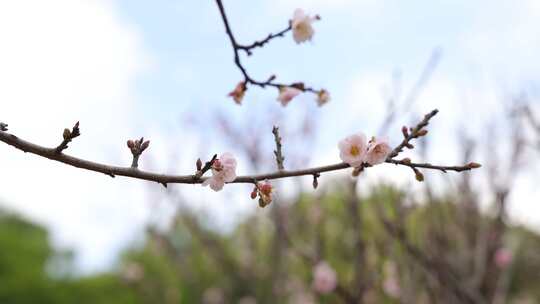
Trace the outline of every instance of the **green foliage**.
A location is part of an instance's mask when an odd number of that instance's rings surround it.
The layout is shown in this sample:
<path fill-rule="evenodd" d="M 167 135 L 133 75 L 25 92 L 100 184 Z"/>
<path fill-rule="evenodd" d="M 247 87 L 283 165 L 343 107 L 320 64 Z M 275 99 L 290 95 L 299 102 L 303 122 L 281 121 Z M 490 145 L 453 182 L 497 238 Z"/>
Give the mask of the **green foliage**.
<path fill-rule="evenodd" d="M 134 293 L 123 284 L 117 276 L 107 275 L 99 275 L 78 279 L 53 279 L 48 270 L 48 263 L 58 254 L 50 246 L 47 233 L 44 229 L 21 218 L 12 214 L 0 213 L 0 265 L 0 303 L 12 304 L 59 303 L 77 303 L 81 304 L 110 303 L 138 303 Z"/>
<path fill-rule="evenodd" d="M 191 213 L 189 209 L 180 208 L 171 227 L 164 231 L 148 228 L 145 244 L 126 251 L 116 272 L 79 278 L 72 275 L 71 254 L 51 249 L 45 229 L 10 214 L 0 214 L 0 303 L 18 304 L 23 303 L 204 303 L 208 304 L 231 303 L 268 303 L 333 303 L 356 302 L 360 297 L 366 303 L 461 303 L 461 295 L 455 293 L 445 274 L 450 274 L 467 289 L 488 299 L 500 297 L 506 302 L 534 303 L 540 301 L 540 292 L 536 285 L 540 278 L 540 236 L 526 228 L 507 226 L 503 217 L 481 213 L 468 194 L 458 193 L 437 198 L 414 199 L 394 187 L 382 185 L 358 194 L 354 182 L 343 182 L 326 192 L 320 191 L 318 195 L 302 195 L 292 202 L 277 201 L 242 220 L 231 233 L 223 233 L 209 226 L 210 219 Z M 336 271 L 339 285 L 331 294 L 320 294 L 313 288 L 314 266 L 324 260 Z M 512 262 L 503 268 L 494 264 L 495 252 L 504 246 L 513 252 Z"/>

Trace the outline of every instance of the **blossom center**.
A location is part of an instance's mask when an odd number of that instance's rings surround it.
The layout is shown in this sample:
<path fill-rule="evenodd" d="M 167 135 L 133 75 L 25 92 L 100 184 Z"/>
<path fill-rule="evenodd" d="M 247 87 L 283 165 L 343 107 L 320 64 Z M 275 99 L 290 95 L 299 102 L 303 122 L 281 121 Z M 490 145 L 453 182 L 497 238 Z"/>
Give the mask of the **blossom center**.
<path fill-rule="evenodd" d="M 351 146 L 350 150 L 350 154 L 353 156 L 358 156 L 360 153 L 360 148 L 359 150 L 358 146 L 354 145 L 355 146 Z"/>

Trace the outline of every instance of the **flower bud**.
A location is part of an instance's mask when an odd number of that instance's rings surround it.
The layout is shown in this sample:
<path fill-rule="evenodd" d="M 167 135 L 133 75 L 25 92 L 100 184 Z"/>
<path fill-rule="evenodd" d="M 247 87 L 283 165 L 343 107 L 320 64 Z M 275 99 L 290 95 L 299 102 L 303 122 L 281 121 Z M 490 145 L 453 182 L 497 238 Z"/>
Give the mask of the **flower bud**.
<path fill-rule="evenodd" d="M 428 130 L 423 129 L 421 130 L 420 130 L 415 134 L 419 137 L 425 136 L 428 132 Z"/>
<path fill-rule="evenodd" d="M 408 130 L 406 126 L 403 126 L 402 128 L 402 132 L 404 137 L 408 137 L 409 135 L 409 134 Z"/>
<path fill-rule="evenodd" d="M 143 142 L 141 146 L 141 152 L 148 148 L 150 143 L 150 141 L 146 140 L 148 141 Z"/>
<path fill-rule="evenodd" d="M 127 147 L 131 149 L 133 149 L 135 145 L 133 140 L 128 140 L 127 143 Z"/>
<path fill-rule="evenodd" d="M 63 132 L 63 136 L 64 140 L 68 140 L 71 136 L 71 131 L 69 129 L 65 128 Z"/>
<path fill-rule="evenodd" d="M 328 91 L 324 89 L 321 89 L 317 94 L 317 103 L 319 106 L 323 106 L 325 104 L 329 101 L 330 101 L 330 95 Z"/>
<path fill-rule="evenodd" d="M 197 171 L 200 171 L 202 168 L 202 162 L 200 158 L 198 158 L 196 162 L 196 167 Z"/>
<path fill-rule="evenodd" d="M 424 176 L 420 171 L 415 169 L 415 176 L 417 181 L 422 182 L 424 181 Z"/>
<path fill-rule="evenodd" d="M 472 162 L 468 164 L 468 167 L 472 169 L 480 168 L 481 166 L 481 164 L 473 162 Z"/>
<path fill-rule="evenodd" d="M 254 188 L 250 195 L 251 199 L 255 199 L 257 196 L 257 192 L 258 194 L 257 188 Z"/>

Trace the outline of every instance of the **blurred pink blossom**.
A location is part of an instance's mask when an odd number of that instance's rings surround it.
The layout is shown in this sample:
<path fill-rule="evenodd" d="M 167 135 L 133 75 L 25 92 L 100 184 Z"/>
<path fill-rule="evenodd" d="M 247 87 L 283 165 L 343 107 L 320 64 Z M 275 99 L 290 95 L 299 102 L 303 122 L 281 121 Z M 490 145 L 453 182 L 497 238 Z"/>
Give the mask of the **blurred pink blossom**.
<path fill-rule="evenodd" d="M 243 82 L 239 82 L 236 86 L 235 89 L 228 94 L 229 97 L 232 97 L 235 102 L 240 105 L 241 104 L 245 94 L 246 90 L 247 90 L 246 83 L 242 81 Z"/>
<path fill-rule="evenodd" d="M 494 261 L 497 267 L 501 268 L 506 268 L 511 263 L 513 258 L 512 254 L 510 250 L 504 247 L 500 247 L 495 253 L 494 257 Z"/>
<path fill-rule="evenodd" d="M 279 94 L 277 99 L 280 103 L 281 101 L 282 106 L 287 106 L 288 103 L 294 98 L 302 92 L 302 91 L 296 88 L 292 87 L 280 87 L 279 92 Z"/>
<path fill-rule="evenodd" d="M 336 288 L 337 282 L 337 275 L 334 269 L 326 262 L 322 261 L 317 264 L 314 268 L 313 273 L 314 278 L 313 283 L 313 289 L 317 292 L 322 294 L 326 294 L 332 292 Z"/>

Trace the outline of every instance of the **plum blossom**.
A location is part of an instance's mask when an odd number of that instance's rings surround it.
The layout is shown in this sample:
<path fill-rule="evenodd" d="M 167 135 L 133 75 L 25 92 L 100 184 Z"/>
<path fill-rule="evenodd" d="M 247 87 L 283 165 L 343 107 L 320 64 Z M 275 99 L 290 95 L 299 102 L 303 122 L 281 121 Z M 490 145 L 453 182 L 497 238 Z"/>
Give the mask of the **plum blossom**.
<path fill-rule="evenodd" d="M 334 269 L 326 262 L 322 261 L 317 264 L 314 268 L 313 273 L 314 271 L 313 289 L 317 292 L 323 294 L 327 294 L 331 292 L 336 288 L 337 284 L 337 275 Z"/>
<path fill-rule="evenodd" d="M 360 167 L 362 164 L 364 162 L 367 150 L 366 136 L 362 132 L 348 136 L 339 142 L 338 145 L 340 152 L 340 157 L 342 161 L 348 164 L 353 167 Z"/>
<path fill-rule="evenodd" d="M 311 17 L 305 13 L 302 9 L 296 9 L 294 12 L 293 18 L 291 22 L 292 32 L 293 30 L 293 38 L 296 43 L 299 44 L 309 40 L 314 36 L 314 30 L 312 26 L 312 22 L 319 19 L 316 17 Z"/>
<path fill-rule="evenodd" d="M 379 164 L 384 162 L 392 150 L 388 142 L 384 139 L 380 139 L 372 138 L 369 143 L 366 156 L 365 161 L 371 165 Z"/>
<path fill-rule="evenodd" d="M 321 89 L 317 94 L 317 103 L 319 106 L 323 106 L 325 104 L 330 101 L 330 95 L 328 91 L 324 89 Z"/>
<path fill-rule="evenodd" d="M 265 181 L 263 182 L 259 182 L 257 185 L 258 190 L 260 198 L 260 203 L 263 207 L 271 203 L 272 201 L 272 195 L 273 187 L 269 181 Z"/>
<path fill-rule="evenodd" d="M 502 269 L 507 267 L 512 261 L 513 257 L 511 251 L 508 249 L 503 247 L 501 248 L 500 248 L 495 252 L 494 259 L 496 266 Z"/>
<path fill-rule="evenodd" d="M 208 186 L 215 191 L 220 191 L 223 187 L 225 183 L 232 182 L 236 177 L 236 172 L 235 172 L 237 164 L 236 160 L 231 153 L 226 152 L 222 154 L 219 158 L 214 161 L 211 168 L 213 176 L 205 180 L 202 184 L 204 186 L 210 185 Z"/>
<path fill-rule="evenodd" d="M 302 92 L 302 91 L 296 88 L 292 87 L 280 87 L 279 90 L 279 94 L 277 99 L 283 106 L 287 106 L 287 105 L 291 100 Z"/>
<path fill-rule="evenodd" d="M 228 94 L 229 97 L 232 97 L 236 104 L 240 105 L 241 104 L 244 97 L 245 93 L 247 89 L 246 85 L 244 81 L 241 81 L 236 85 L 235 89 Z"/>

